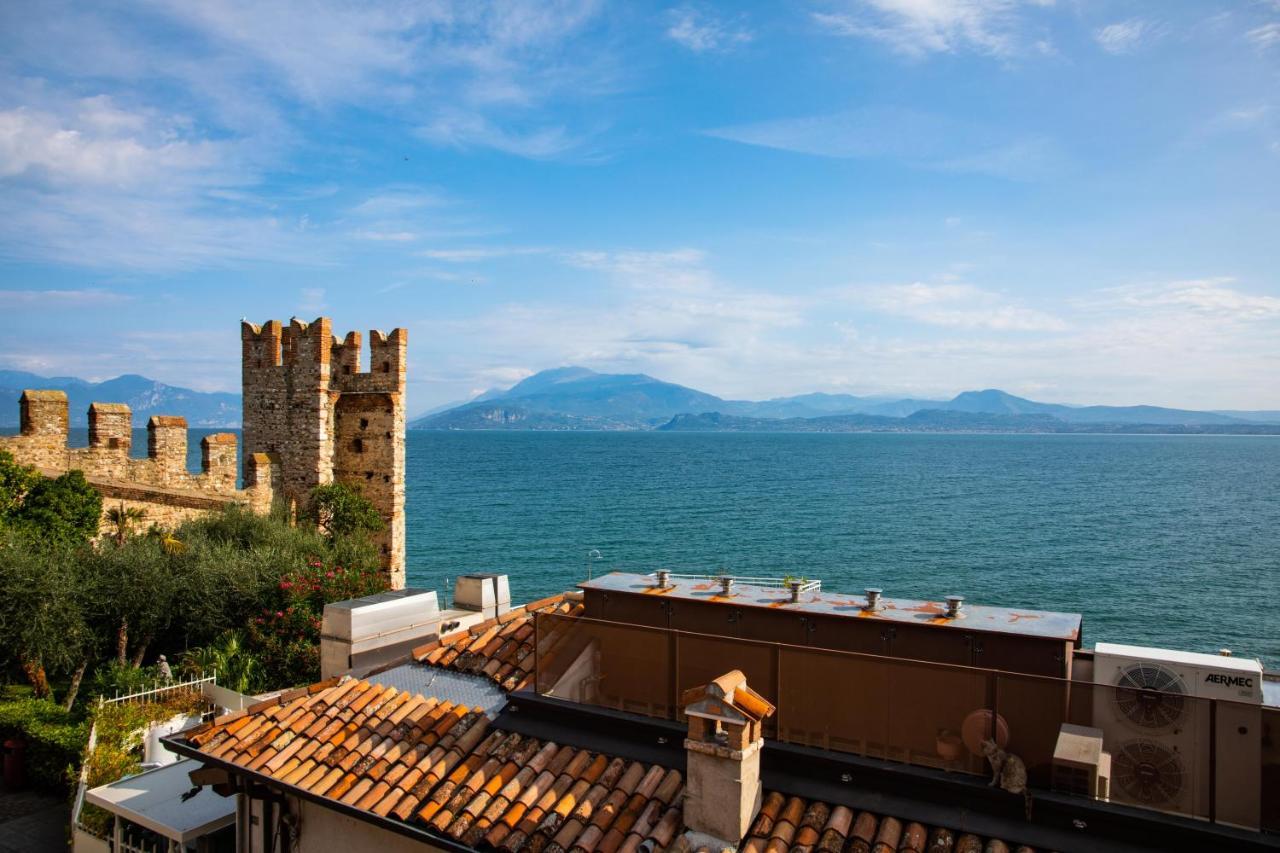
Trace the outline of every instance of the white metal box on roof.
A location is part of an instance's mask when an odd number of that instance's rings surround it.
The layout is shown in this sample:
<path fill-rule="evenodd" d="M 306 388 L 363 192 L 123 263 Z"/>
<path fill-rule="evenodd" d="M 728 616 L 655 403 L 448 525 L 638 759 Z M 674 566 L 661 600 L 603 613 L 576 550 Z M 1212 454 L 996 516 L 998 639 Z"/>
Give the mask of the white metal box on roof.
<path fill-rule="evenodd" d="M 1262 667 L 1258 660 L 1240 657 L 1099 642 L 1094 648 L 1095 672 L 1114 671 L 1131 662 L 1149 662 L 1163 665 L 1179 677 L 1177 690 L 1191 696 L 1250 703 L 1262 703 Z M 1107 683 L 1114 680 L 1103 676 L 1097 680 Z"/>
<path fill-rule="evenodd" d="M 321 677 L 330 677 L 348 672 L 356 668 L 368 668 L 395 658 L 437 630 L 441 618 L 436 591 L 405 588 L 329 604 L 324 607 L 321 637 Z"/>
<path fill-rule="evenodd" d="M 1262 669 L 1259 661 L 1246 658 L 1106 643 L 1098 643 L 1094 651 L 1093 723 L 1105 733 L 1105 747 L 1112 755 L 1112 800 L 1254 829 L 1259 826 L 1262 735 Z"/>
<path fill-rule="evenodd" d="M 328 604 L 324 608 L 322 633 L 332 638 L 358 642 L 436 621 L 440 618 L 436 591 L 406 588 Z"/>

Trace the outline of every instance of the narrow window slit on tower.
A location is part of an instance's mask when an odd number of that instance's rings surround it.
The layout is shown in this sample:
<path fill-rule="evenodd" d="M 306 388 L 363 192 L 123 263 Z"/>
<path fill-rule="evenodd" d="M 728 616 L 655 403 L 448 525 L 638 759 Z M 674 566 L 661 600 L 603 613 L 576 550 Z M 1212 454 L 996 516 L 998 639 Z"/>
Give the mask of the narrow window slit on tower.
<path fill-rule="evenodd" d="M 352 441 L 352 448 L 355 453 L 364 453 L 364 444 L 363 439 L 357 438 Z"/>

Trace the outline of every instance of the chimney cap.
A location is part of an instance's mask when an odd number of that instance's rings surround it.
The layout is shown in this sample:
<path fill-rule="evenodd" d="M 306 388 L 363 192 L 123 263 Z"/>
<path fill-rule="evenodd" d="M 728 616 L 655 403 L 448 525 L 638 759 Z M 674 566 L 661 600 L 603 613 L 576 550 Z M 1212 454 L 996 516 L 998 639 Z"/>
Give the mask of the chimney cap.
<path fill-rule="evenodd" d="M 745 674 L 740 670 L 732 670 L 705 684 L 686 691 L 681 695 L 680 703 L 686 715 L 719 720 L 725 722 L 744 724 L 748 721 L 757 722 L 773 714 L 776 709 L 774 705 L 747 685 Z"/>

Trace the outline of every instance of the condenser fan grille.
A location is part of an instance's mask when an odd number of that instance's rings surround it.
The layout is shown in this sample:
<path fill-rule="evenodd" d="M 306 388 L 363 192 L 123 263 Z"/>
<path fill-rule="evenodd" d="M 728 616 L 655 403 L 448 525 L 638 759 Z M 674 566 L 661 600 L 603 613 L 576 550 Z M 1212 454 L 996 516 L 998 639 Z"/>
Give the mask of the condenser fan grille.
<path fill-rule="evenodd" d="M 1133 740 L 1124 744 L 1117 755 L 1113 756 L 1113 783 L 1130 801 L 1156 807 L 1174 804 L 1183 788 L 1186 770 L 1178 753 L 1158 742 L 1147 740 Z"/>
<path fill-rule="evenodd" d="M 1124 670 L 1117 679 L 1114 699 L 1119 711 L 1131 722 L 1144 728 L 1159 729 L 1172 726 L 1182 718 L 1185 706 L 1184 687 L 1182 680 L 1177 674 L 1157 665 L 1140 663 Z"/>

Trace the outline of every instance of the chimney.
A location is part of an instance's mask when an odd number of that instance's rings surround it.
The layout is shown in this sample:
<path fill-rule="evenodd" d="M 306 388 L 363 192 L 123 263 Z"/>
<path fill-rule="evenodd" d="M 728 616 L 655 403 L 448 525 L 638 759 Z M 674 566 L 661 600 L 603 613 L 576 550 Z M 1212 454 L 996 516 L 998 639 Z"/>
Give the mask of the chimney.
<path fill-rule="evenodd" d="M 507 575 L 488 573 L 472 573 L 459 576 L 455 581 L 454 598 L 454 606 L 458 609 L 482 612 L 485 618 L 498 618 L 511 610 L 509 579 Z"/>
<path fill-rule="evenodd" d="M 774 712 L 775 707 L 747 685 L 745 676 L 740 670 L 733 670 L 703 686 L 685 692 L 680 699 L 690 726 L 685 745 L 687 756 L 687 781 L 684 820 L 691 832 L 712 838 L 721 845 L 712 849 L 735 848 L 748 831 L 762 803 L 762 786 L 760 776 L 760 753 L 763 746 L 762 721 Z"/>

